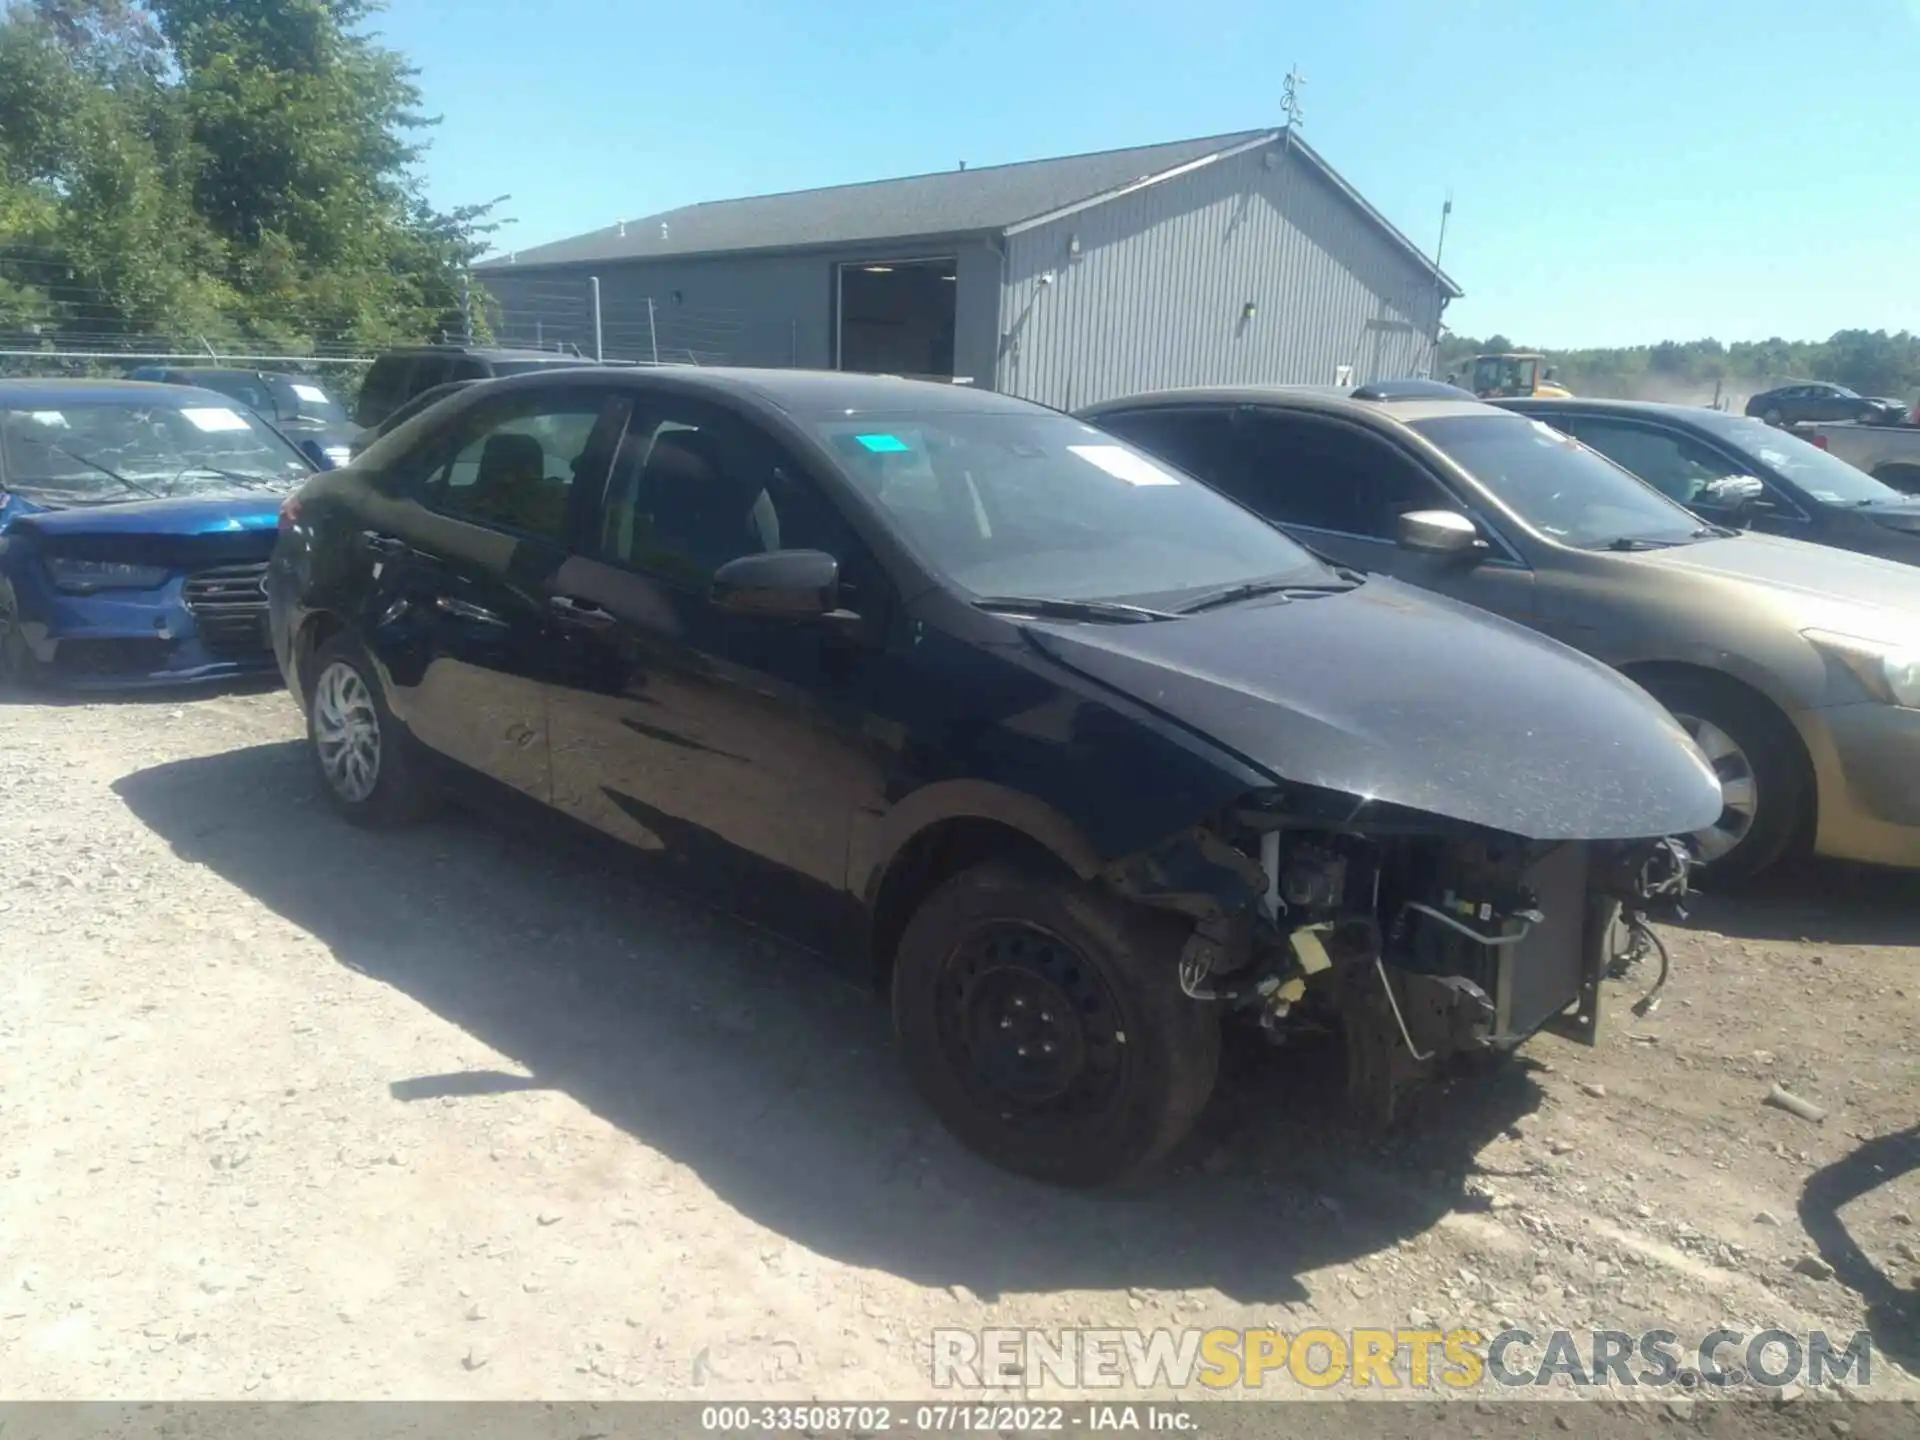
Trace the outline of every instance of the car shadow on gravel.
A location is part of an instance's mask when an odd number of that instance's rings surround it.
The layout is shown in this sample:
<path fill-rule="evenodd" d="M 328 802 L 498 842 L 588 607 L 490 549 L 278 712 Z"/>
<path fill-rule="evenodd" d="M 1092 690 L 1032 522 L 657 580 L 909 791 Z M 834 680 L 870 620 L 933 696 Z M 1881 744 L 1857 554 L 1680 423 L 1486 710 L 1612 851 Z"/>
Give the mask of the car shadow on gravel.
<path fill-rule="evenodd" d="M 688 1167 L 728 1205 L 812 1251 L 931 1286 L 964 1286 L 984 1298 L 1012 1292 L 1210 1287 L 1250 1304 L 1307 1301 L 1304 1273 L 1391 1247 L 1457 1209 L 1476 1208 L 1462 1189 L 1479 1149 L 1540 1101 L 1524 1060 L 1429 1098 L 1426 1115 L 1386 1142 L 1360 1135 L 1337 1117 L 1342 1073 L 1337 1049 L 1253 1055 L 1233 1046 L 1224 1085 L 1182 1161 L 1167 1177 L 1131 1193 L 1060 1192 L 1004 1175 L 960 1149 L 922 1106 L 896 1062 L 886 1007 L 802 950 L 641 881 L 623 849 L 557 819 L 509 824 L 461 814 L 396 835 L 355 832 L 336 819 L 316 790 L 302 745 L 282 742 L 148 768 L 116 783 L 117 794 L 182 860 L 203 865 L 326 944 L 340 963 L 397 988 L 526 1069 L 532 1078 L 486 1071 L 430 1076 L 392 1074 L 366 1106 L 544 1087 L 564 1092 L 663 1155 Z"/>
<path fill-rule="evenodd" d="M 1920 945 L 1920 873 L 1823 860 L 1808 859 L 1784 864 L 1767 874 L 1763 884 L 1721 894 L 1708 891 L 1693 898 L 1689 926 L 1736 939 L 1845 945 Z"/>
<path fill-rule="evenodd" d="M 1920 1289 L 1906 1287 L 1875 1263 L 1851 1233 L 1841 1213 L 1849 1203 L 1920 1170 L 1920 1129 L 1920 1125 L 1866 1139 L 1844 1156 L 1807 1177 L 1798 1207 L 1802 1226 L 1834 1273 L 1834 1278 L 1854 1292 L 1867 1305 L 1867 1324 L 1879 1348 L 1909 1372 L 1920 1371 Z"/>

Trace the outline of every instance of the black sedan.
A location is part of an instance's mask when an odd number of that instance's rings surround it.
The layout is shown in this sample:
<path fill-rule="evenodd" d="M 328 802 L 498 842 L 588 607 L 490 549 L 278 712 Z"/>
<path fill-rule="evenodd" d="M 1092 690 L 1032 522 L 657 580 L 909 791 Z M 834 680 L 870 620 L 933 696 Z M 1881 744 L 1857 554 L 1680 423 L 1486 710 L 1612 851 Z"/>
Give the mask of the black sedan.
<path fill-rule="evenodd" d="M 1005 397 L 925 382 L 806 372 L 595 369 L 523 375 L 452 395 L 288 501 L 268 583 L 275 651 L 306 715 L 318 784 L 349 822 L 384 826 L 420 816 L 451 785 L 536 801 L 632 845 L 642 863 L 850 963 L 889 994 L 907 1067 L 934 1110 L 968 1144 L 1010 1168 L 1055 1181 L 1096 1184 L 1141 1171 L 1173 1148 L 1211 1092 L 1224 1020 L 1281 1035 L 1303 1025 L 1346 1028 L 1354 1099 L 1388 1117 L 1401 1085 L 1453 1059 L 1506 1054 L 1546 1027 L 1592 1044 L 1613 916 L 1685 887 L 1686 851 L 1663 837 L 1704 827 L 1723 810 L 1719 779 L 1684 734 L 1640 688 L 1555 642 L 1394 582 L 1333 569 L 1245 509 L 1085 423 Z"/>
<path fill-rule="evenodd" d="M 1845 387 L 1827 382 L 1801 382 L 1766 391 L 1749 398 L 1744 414 L 1773 426 L 1791 425 L 1810 422 L 1854 421 L 1883 424 L 1899 424 L 1904 419 L 1907 407 L 1900 401 L 1883 397 L 1864 397 Z"/>
<path fill-rule="evenodd" d="M 1581 398 L 1568 400 L 1510 400 L 1496 403 L 1543 421 L 1587 445 L 1713 522 L 1911 563 L 1920 563 L 1920 498 L 1907 496 L 1806 441 L 1758 422 L 1698 407 Z"/>

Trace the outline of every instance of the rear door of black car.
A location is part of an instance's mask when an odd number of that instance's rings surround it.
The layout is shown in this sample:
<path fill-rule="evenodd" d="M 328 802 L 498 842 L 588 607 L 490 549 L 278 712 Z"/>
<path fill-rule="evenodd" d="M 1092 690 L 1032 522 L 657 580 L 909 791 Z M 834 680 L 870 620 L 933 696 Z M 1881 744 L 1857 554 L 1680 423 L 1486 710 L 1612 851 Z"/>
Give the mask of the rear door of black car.
<path fill-rule="evenodd" d="M 552 798 L 545 698 L 554 653 L 553 584 L 574 545 L 582 506 L 604 472 L 627 402 L 604 388 L 560 387 L 518 391 L 466 409 L 449 425 L 424 436 L 420 448 L 395 464 L 394 498 L 370 517 L 374 522 L 354 538 L 370 567 L 374 585 L 363 623 L 367 643 L 392 676 L 394 706 L 420 741 L 447 757 L 541 800 Z"/>

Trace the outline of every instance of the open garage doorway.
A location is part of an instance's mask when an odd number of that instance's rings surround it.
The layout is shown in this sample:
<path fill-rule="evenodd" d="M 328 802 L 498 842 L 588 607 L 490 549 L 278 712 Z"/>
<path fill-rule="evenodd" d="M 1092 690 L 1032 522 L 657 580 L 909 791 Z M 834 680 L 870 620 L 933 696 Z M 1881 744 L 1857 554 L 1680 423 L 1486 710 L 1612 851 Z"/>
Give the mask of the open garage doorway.
<path fill-rule="evenodd" d="M 879 260 L 839 265 L 837 280 L 838 368 L 844 371 L 952 379 L 954 375 L 954 345 L 956 314 L 956 261 L 952 258 L 919 258 L 908 260 Z"/>

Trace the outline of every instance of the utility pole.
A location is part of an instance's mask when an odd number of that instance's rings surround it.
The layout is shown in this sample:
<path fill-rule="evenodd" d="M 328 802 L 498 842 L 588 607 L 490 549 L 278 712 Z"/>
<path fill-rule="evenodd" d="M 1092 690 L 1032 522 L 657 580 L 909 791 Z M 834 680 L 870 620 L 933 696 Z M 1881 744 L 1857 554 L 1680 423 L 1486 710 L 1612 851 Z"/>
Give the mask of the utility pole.
<path fill-rule="evenodd" d="M 659 352 L 657 340 L 655 300 L 649 295 L 647 303 L 649 335 L 652 363 L 657 366 L 659 362 Z"/>
<path fill-rule="evenodd" d="M 1442 315 L 1445 305 L 1441 266 L 1448 223 L 1454 203 L 1450 188 L 1443 204 L 1439 234 L 1434 260 L 1434 287 L 1435 321 L 1431 354 L 1430 368 L 1437 370 L 1438 353 L 1441 345 Z"/>
<path fill-rule="evenodd" d="M 604 360 L 600 278 L 596 275 L 590 278 L 592 315 L 594 342 L 594 354 L 597 363 Z"/>
<path fill-rule="evenodd" d="M 1307 82 L 1295 65 L 1289 71 L 1284 81 L 1281 109 L 1285 119 L 1285 150 L 1290 151 L 1294 130 L 1305 119 L 1300 93 Z"/>
<path fill-rule="evenodd" d="M 462 270 L 461 298 L 463 317 L 463 343 L 470 347 L 473 343 L 473 329 L 470 272 Z"/>

